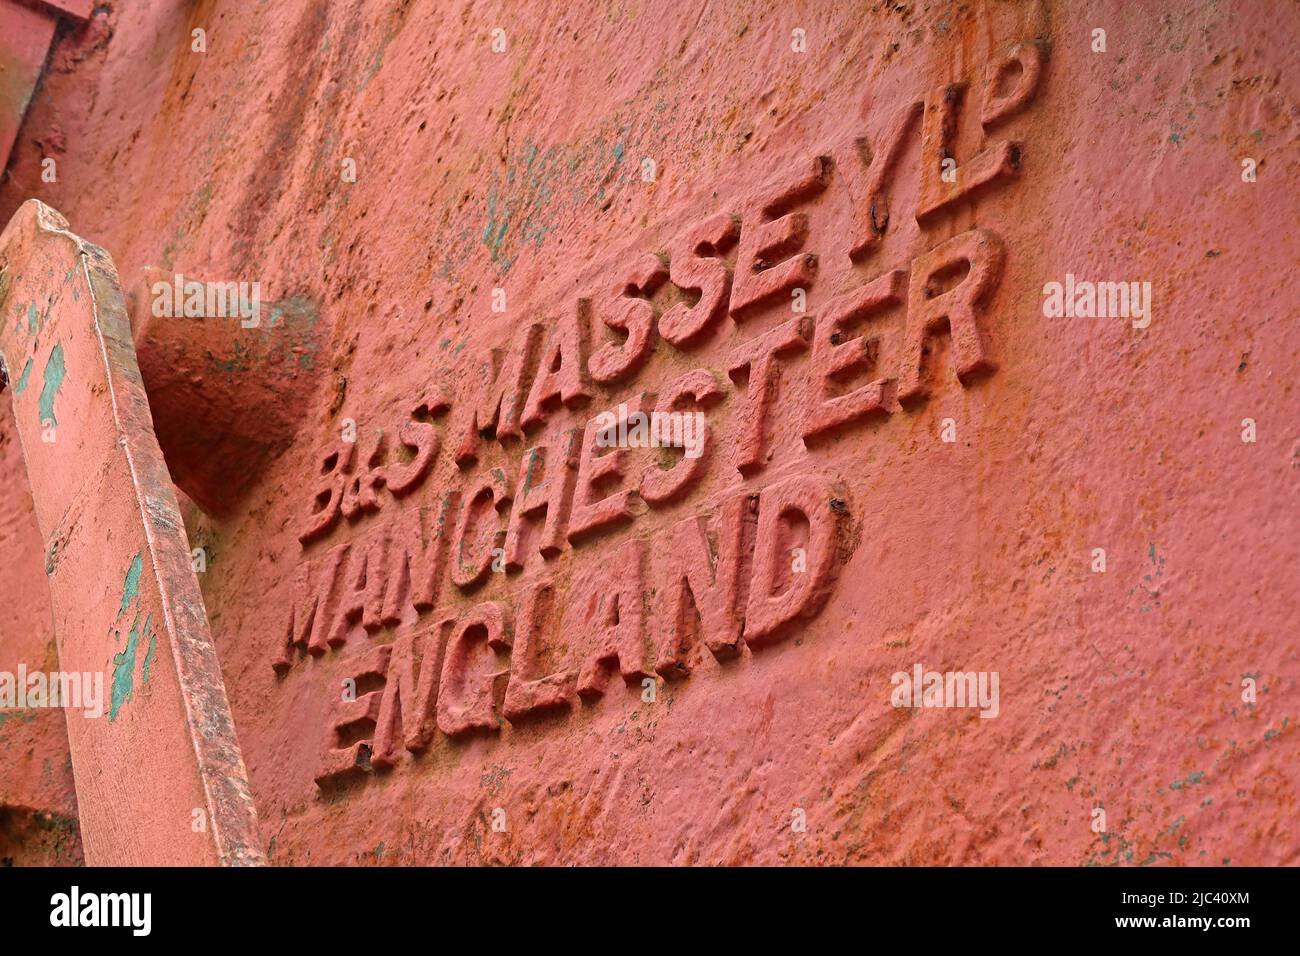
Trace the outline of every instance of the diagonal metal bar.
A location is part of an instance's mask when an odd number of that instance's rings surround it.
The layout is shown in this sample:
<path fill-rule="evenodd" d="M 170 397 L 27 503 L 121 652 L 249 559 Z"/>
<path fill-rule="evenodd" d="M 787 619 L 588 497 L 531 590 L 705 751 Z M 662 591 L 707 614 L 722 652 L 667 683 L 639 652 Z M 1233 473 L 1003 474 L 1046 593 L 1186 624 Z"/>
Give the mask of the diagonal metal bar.
<path fill-rule="evenodd" d="M 9 385 L 45 554 L 62 673 L 103 674 L 104 714 L 94 718 L 87 707 L 65 709 L 86 861 L 93 865 L 203 865 L 262 864 L 256 814 L 183 524 L 153 427 L 115 266 L 104 250 L 75 236 L 59 213 L 33 199 L 21 207 L 0 236 L 0 365 Z"/>

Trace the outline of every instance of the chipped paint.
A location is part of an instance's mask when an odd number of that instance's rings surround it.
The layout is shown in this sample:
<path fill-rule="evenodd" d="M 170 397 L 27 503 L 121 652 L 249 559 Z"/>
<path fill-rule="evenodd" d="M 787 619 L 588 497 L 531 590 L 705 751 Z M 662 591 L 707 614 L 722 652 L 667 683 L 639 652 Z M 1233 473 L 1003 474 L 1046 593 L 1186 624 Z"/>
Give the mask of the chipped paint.
<path fill-rule="evenodd" d="M 61 344 L 56 344 L 52 350 L 45 366 L 42 390 L 39 398 L 38 409 L 39 421 L 43 424 L 57 424 L 54 408 L 54 403 L 65 377 L 64 352 Z"/>
<path fill-rule="evenodd" d="M 129 607 L 138 597 L 139 581 L 142 571 L 142 553 L 137 553 L 133 559 L 127 571 L 123 587 L 123 592 L 118 617 L 125 613 Z"/>
<path fill-rule="evenodd" d="M 26 389 L 28 385 L 30 374 L 33 365 L 33 361 L 30 357 L 25 364 L 22 372 L 19 378 L 15 384 L 14 391 L 16 395 L 21 395 Z"/>
<path fill-rule="evenodd" d="M 140 617 L 138 612 L 129 633 L 126 648 L 113 656 L 113 674 L 112 678 L 109 716 L 111 721 L 115 720 L 121 707 L 127 702 L 133 699 L 135 662 L 140 633 L 139 629 Z"/>
<path fill-rule="evenodd" d="M 113 672 L 110 701 L 110 720 L 114 720 L 123 705 L 135 698 L 135 662 L 141 638 L 147 638 L 147 648 L 140 667 L 140 689 L 149 683 L 156 647 L 156 633 L 152 625 L 152 614 L 147 614 L 141 627 L 140 615 L 137 611 L 124 649 L 113 657 Z"/>

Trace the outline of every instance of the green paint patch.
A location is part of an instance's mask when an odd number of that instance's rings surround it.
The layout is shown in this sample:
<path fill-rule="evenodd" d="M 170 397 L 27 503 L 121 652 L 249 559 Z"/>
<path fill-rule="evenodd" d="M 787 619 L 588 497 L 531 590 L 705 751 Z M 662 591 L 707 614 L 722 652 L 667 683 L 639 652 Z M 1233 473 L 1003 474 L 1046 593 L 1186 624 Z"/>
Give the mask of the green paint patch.
<path fill-rule="evenodd" d="M 28 385 L 30 374 L 33 365 L 33 361 L 30 357 L 26 363 L 20 376 L 15 385 L 15 395 L 22 394 Z"/>
<path fill-rule="evenodd" d="M 140 687 L 148 684 L 156 654 L 156 632 L 152 624 L 152 614 L 146 614 L 141 628 L 141 615 L 137 609 L 125 648 L 113 656 L 113 670 L 110 699 L 110 720 L 114 720 L 123 705 L 134 698 L 135 688 L 135 668 L 136 658 L 142 637 L 147 639 L 147 648 L 140 667 Z M 118 614 L 119 619 L 139 598 L 139 583 L 143 568 L 142 553 L 138 553 L 132 560 L 125 577 L 121 604 Z"/>
<path fill-rule="evenodd" d="M 482 231 L 482 242 L 490 251 L 492 261 L 501 275 L 506 275 L 517 258 L 521 248 L 531 242 L 539 250 L 546 236 L 554 228 L 557 209 L 552 208 L 552 201 L 561 179 L 561 158 L 556 148 L 543 153 L 535 143 L 527 142 L 518 157 L 511 161 L 504 175 L 494 174 L 487 198 L 487 220 Z M 607 153 L 602 141 L 600 153 Z"/>
<path fill-rule="evenodd" d="M 42 390 L 39 398 L 38 413 L 41 424 L 57 424 L 54 409 L 54 401 L 64 380 L 66 372 L 61 344 L 56 344 L 52 350 L 45 367 Z"/>
<path fill-rule="evenodd" d="M 147 639 L 147 648 L 140 667 L 140 688 L 149 683 L 156 650 L 156 632 L 152 625 L 152 614 L 146 615 L 141 628 L 140 612 L 136 612 L 125 649 L 113 656 L 113 671 L 110 700 L 110 720 L 114 720 L 122 706 L 134 698 L 136 688 L 135 679 L 135 661 L 142 638 Z"/>
<path fill-rule="evenodd" d="M 28 328 L 28 335 L 34 335 L 38 330 L 38 322 L 39 314 L 34 301 L 29 303 L 27 308 Z"/>
<path fill-rule="evenodd" d="M 1205 772 L 1194 772 L 1188 776 L 1185 780 L 1172 782 L 1169 789 L 1173 790 L 1178 790 L 1189 787 L 1202 781 L 1205 777 Z"/>
<path fill-rule="evenodd" d="M 123 650 L 112 657 L 114 667 L 111 688 L 109 721 L 114 721 L 122 705 L 133 699 L 135 663 L 140 634 L 140 617 L 138 612 L 128 637 L 127 645 Z"/>
<path fill-rule="evenodd" d="M 524 489 L 525 493 L 532 489 L 536 467 L 539 463 L 541 457 L 537 449 L 533 449 L 530 454 L 524 484 Z"/>
<path fill-rule="evenodd" d="M 142 553 L 137 553 L 130 565 L 124 581 L 123 594 L 118 616 L 120 618 L 138 597 L 139 581 L 142 571 Z"/>
<path fill-rule="evenodd" d="M 262 368 L 269 368 L 280 374 L 292 366 L 306 370 L 314 367 L 318 344 L 319 310 L 314 300 L 304 296 L 294 296 L 272 303 L 262 303 L 262 317 L 258 325 L 242 330 L 228 349 L 219 354 L 208 351 L 204 353 L 210 368 L 227 375 L 235 376 Z"/>
<path fill-rule="evenodd" d="M 1127 864 L 1132 866 L 1135 862 L 1134 846 L 1122 835 L 1115 835 L 1114 845 L 1112 846 L 1112 834 L 1104 833 L 1099 835 L 1103 844 L 1108 848 L 1087 862 L 1086 866 L 1115 866 Z M 1148 865 L 1153 860 L 1149 858 L 1142 865 Z"/>
<path fill-rule="evenodd" d="M 1046 761 L 1041 764 L 1042 769 L 1055 769 L 1060 758 L 1066 755 L 1067 751 L 1066 745 L 1062 744 L 1057 752 L 1056 752 Z M 1035 770 L 1039 766 L 1038 762 L 1035 762 Z"/>

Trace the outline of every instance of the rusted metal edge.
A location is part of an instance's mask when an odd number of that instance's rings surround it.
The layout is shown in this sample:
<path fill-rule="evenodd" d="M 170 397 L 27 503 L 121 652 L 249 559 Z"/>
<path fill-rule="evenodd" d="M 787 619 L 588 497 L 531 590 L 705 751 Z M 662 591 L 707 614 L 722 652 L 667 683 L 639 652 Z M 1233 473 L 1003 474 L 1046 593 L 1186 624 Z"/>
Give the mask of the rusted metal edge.
<path fill-rule="evenodd" d="M 37 5 L 49 8 L 50 12 L 83 21 L 89 19 L 94 10 L 94 0 L 37 0 Z"/>

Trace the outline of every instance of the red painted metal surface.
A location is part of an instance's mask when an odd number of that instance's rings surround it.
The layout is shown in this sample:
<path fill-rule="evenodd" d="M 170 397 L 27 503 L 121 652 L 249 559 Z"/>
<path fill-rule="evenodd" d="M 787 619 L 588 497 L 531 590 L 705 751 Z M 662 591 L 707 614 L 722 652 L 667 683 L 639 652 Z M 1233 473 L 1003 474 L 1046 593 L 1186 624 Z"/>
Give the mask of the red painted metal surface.
<path fill-rule="evenodd" d="M 88 20 L 93 10 L 93 0 L 0 0 L 0 170 L 7 164 L 11 149 L 21 127 L 27 107 L 41 75 L 61 15 L 73 22 Z"/>
<path fill-rule="evenodd" d="M 38 4 L 58 13 L 74 19 L 83 21 L 89 19 L 94 8 L 94 0 L 35 0 Z"/>
<path fill-rule="evenodd" d="M 6 165 L 33 92 L 40 77 L 57 24 L 57 19 L 51 11 L 7 0 L 0 1 L 0 167 Z"/>
<path fill-rule="evenodd" d="M 0 310 L 0 362 L 12 382 L 14 414 L 43 541 L 60 672 L 102 679 L 103 697 L 93 706 L 65 707 L 86 859 L 93 864 L 237 864 L 261 862 L 256 815 L 174 492 L 153 432 L 115 269 L 106 253 L 72 234 L 62 217 L 35 199 L 21 207 L 0 236 Z"/>
<path fill-rule="evenodd" d="M 1300 91 L 1289 71 L 1300 21 L 1295 6 L 1097 3 L 808 5 L 467 5 L 193 4 L 149 1 L 112 11 L 110 38 L 59 47 L 0 195 L 0 215 L 39 194 L 111 248 L 127 282 L 143 380 L 174 479 L 198 504 L 182 509 L 190 541 L 210 559 L 199 577 L 270 860 L 279 863 L 545 863 L 1270 864 L 1298 862 L 1297 402 L 1299 239 L 1280 225 L 1300 216 Z M 261 283 L 267 301 L 299 306 L 285 334 L 155 314 L 155 282 L 177 275 Z M 707 427 L 699 459 L 661 448 L 601 448 L 597 415 L 699 410 Z M 910 689 L 930 672 L 999 676 L 997 707 L 930 706 Z M 0 597 L 0 621 L 43 599 L 30 566 Z M 67 142 L 59 183 L 40 182 L 38 139 Z M 19 503 L 2 542 L 39 565 Z M 0 463 L 11 486 L 25 480 L 11 452 Z"/>
<path fill-rule="evenodd" d="M 314 302 L 300 297 L 258 303 L 258 314 L 250 318 L 230 317 L 201 318 L 153 315 L 154 290 L 176 287 L 176 274 L 149 267 L 143 271 L 135 289 L 134 336 L 138 344 L 141 375 L 151 399 L 154 425 L 173 480 L 182 491 L 208 511 L 226 515 L 270 461 L 291 446 L 323 374 L 320 358 L 322 332 Z"/>

